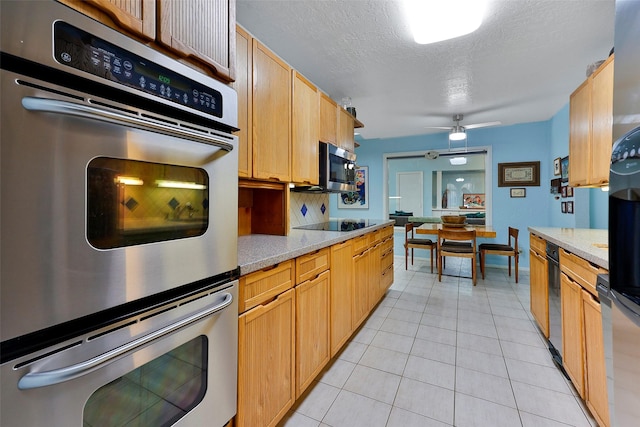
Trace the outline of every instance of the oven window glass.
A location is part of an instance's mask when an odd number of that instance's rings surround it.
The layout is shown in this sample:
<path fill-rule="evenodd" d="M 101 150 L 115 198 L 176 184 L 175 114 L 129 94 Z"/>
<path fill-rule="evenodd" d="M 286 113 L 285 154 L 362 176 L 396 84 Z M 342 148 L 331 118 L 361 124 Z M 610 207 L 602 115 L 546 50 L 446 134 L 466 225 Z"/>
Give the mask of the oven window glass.
<path fill-rule="evenodd" d="M 207 336 L 200 336 L 188 342 L 98 389 L 90 397 L 85 405 L 83 413 L 83 425 L 87 427 L 102 426 L 106 427 L 125 426 L 170 426 L 189 412 L 203 399 L 207 386 Z"/>
<path fill-rule="evenodd" d="M 104 157 L 97 157 L 90 162 L 87 169 L 87 238 L 91 245 L 98 249 L 109 249 L 198 236 L 206 232 L 209 219 L 209 184 L 207 172 L 200 168 Z"/>

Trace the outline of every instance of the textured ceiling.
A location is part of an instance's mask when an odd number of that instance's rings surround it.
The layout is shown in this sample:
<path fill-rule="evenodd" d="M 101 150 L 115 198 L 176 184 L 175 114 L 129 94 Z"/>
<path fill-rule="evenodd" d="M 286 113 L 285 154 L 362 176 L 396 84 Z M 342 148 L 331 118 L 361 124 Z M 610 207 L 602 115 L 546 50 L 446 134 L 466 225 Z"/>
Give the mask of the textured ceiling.
<path fill-rule="evenodd" d="M 458 38 L 429 45 L 418 45 L 413 40 L 399 0 L 237 0 L 237 22 L 338 102 L 344 96 L 351 97 L 359 119 L 365 126 L 360 132 L 363 139 L 396 137 L 437 132 L 424 127 L 453 125 L 452 115 L 465 114 L 461 125 L 500 120 L 503 125 L 548 120 L 567 103 L 571 92 L 585 79 L 588 65 L 607 56 L 613 44 L 614 0 L 512 0 L 490 1 L 484 23 L 476 32 Z"/>

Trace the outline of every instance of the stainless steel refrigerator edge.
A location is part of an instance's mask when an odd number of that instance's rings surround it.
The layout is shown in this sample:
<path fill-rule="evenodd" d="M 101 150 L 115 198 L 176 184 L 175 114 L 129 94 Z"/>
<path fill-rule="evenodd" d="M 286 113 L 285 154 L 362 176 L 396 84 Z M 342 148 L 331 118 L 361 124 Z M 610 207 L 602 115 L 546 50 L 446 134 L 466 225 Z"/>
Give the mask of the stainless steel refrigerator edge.
<path fill-rule="evenodd" d="M 619 427 L 637 426 L 640 418 L 640 264 L 640 136 L 640 50 L 637 43 L 640 38 L 640 2 L 633 0 L 616 0 L 613 132 L 613 146 L 611 164 L 609 204 L 609 289 L 604 278 L 600 278 L 598 289 L 601 296 L 605 353 L 607 372 L 611 425 Z"/>

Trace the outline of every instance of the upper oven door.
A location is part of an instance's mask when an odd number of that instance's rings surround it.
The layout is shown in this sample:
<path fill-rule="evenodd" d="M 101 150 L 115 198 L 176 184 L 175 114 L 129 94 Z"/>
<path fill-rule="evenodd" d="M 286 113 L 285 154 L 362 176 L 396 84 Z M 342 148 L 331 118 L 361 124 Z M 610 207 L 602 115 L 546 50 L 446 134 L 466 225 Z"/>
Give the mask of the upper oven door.
<path fill-rule="evenodd" d="M 237 137 L 165 117 L 139 108 L 135 110 L 107 99 L 89 95 L 2 69 L 1 74 L 1 205 L 1 337 L 2 341 L 188 283 L 233 270 L 237 267 Z"/>

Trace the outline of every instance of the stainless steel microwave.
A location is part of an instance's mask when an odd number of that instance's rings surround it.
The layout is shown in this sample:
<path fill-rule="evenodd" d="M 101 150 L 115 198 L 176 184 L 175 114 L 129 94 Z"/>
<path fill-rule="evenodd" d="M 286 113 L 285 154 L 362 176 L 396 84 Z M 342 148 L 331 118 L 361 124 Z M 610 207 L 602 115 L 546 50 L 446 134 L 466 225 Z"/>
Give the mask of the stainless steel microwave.
<path fill-rule="evenodd" d="M 333 192 L 337 193 L 352 192 L 357 191 L 356 180 L 356 155 L 348 151 L 330 144 L 319 142 L 319 185 L 315 186 L 294 187 L 292 191 L 300 192 L 329 193 Z"/>

